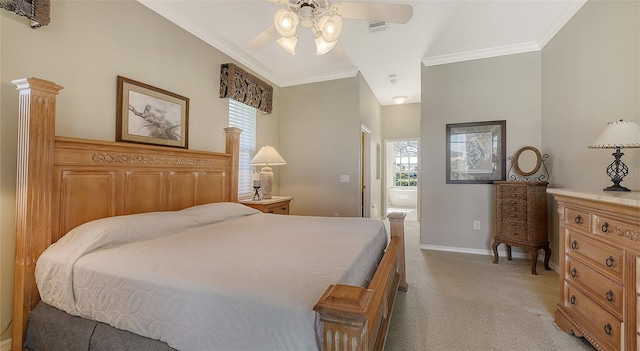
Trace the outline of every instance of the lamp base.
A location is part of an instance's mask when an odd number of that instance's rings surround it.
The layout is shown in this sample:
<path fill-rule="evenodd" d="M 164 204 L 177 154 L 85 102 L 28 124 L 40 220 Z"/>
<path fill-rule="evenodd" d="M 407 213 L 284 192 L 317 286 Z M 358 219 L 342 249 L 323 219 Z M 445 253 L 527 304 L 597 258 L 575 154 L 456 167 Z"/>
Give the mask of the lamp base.
<path fill-rule="evenodd" d="M 630 189 L 622 186 L 618 184 L 602 189 L 605 191 L 631 191 Z"/>
<path fill-rule="evenodd" d="M 259 178 L 261 183 L 262 191 L 262 199 L 271 199 L 272 197 L 271 193 L 272 189 L 273 173 L 271 167 L 266 166 L 261 169 Z"/>
<path fill-rule="evenodd" d="M 629 189 L 620 185 L 620 184 L 625 176 L 628 175 L 628 168 L 621 160 L 621 158 L 624 154 L 621 152 L 620 147 L 617 147 L 615 152 L 612 154 L 615 159 L 607 168 L 607 175 L 611 177 L 611 181 L 615 184 L 611 186 L 604 189 L 606 191 L 631 191 Z"/>

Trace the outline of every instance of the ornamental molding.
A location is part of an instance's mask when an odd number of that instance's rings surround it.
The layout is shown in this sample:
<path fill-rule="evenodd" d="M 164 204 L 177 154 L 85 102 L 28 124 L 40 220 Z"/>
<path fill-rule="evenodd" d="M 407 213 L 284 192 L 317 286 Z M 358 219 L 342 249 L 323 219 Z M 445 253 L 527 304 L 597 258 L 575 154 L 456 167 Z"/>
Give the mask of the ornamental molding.
<path fill-rule="evenodd" d="M 621 237 L 626 237 L 634 241 L 640 241 L 640 232 L 638 231 L 634 231 L 630 229 L 625 229 L 620 226 L 621 225 L 616 225 L 615 230 L 616 234 Z"/>
<path fill-rule="evenodd" d="M 92 160 L 97 163 L 135 164 L 156 165 L 169 165 L 188 166 L 209 167 L 213 167 L 216 161 L 209 159 L 202 159 L 178 157 L 156 156 L 133 154 L 101 153 L 93 153 Z"/>
<path fill-rule="evenodd" d="M 220 81 L 220 98 L 230 98 L 260 110 L 268 114 L 272 112 L 273 104 L 273 87 L 267 83 L 232 63 L 221 64 Z"/>

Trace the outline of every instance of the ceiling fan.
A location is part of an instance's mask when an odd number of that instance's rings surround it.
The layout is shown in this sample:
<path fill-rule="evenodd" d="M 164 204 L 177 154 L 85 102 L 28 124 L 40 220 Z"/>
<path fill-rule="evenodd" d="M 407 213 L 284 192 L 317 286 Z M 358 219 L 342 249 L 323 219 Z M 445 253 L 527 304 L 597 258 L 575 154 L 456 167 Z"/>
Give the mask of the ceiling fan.
<path fill-rule="evenodd" d="M 397 4 L 369 3 L 347 2 L 330 4 L 329 0 L 265 0 L 270 2 L 287 6 L 276 10 L 274 17 L 274 24 L 247 43 L 245 47 L 250 50 L 258 49 L 275 39 L 279 46 L 289 53 L 295 56 L 295 50 L 298 38 L 297 32 L 299 27 L 311 29 L 315 39 L 317 55 L 322 55 L 330 51 L 335 47 L 343 29 L 343 18 L 365 20 L 373 22 L 383 22 L 405 24 L 413 17 L 413 9 L 411 5 Z"/>

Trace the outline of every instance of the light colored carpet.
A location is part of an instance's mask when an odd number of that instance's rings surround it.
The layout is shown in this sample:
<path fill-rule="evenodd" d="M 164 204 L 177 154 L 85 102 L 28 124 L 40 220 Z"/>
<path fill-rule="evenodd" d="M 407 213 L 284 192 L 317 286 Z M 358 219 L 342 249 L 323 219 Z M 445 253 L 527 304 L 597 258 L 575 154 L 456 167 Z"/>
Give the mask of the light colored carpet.
<path fill-rule="evenodd" d="M 499 264 L 493 264 L 490 256 L 419 250 L 419 221 L 405 221 L 407 281 L 410 289 L 406 293 L 398 292 L 385 350 L 390 351 L 431 350 L 441 351 L 500 350 L 510 351 L 555 350 L 569 351 L 574 350 L 595 350 L 586 340 L 562 332 L 552 320 L 559 293 L 559 281 L 557 272 L 544 270 L 542 263 L 538 263 L 538 276 L 530 275 L 530 261 L 522 259 L 507 260 L 501 257 Z"/>

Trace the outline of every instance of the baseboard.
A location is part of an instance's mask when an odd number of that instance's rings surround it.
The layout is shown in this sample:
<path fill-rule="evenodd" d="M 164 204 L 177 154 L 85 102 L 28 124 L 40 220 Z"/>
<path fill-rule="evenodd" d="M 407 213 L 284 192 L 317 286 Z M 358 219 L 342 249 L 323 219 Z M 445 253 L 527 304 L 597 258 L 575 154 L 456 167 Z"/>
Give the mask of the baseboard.
<path fill-rule="evenodd" d="M 0 351 L 10 351 L 11 349 L 12 344 L 12 340 L 11 338 L 0 342 Z"/>
<path fill-rule="evenodd" d="M 420 249 L 424 250 L 439 251 L 451 252 L 460 253 L 482 255 L 489 256 L 493 256 L 493 250 L 474 249 L 468 248 L 452 247 L 432 245 L 428 245 L 420 244 Z M 519 252 L 515 251 L 517 252 L 512 252 L 512 258 L 525 259 L 530 259 L 530 256 L 528 252 Z M 559 266 L 550 262 L 549 266 L 555 271 L 559 273 Z M 499 250 L 498 253 L 499 257 L 506 257 L 506 252 Z M 544 254 L 538 256 L 538 261 L 544 261 Z"/>

